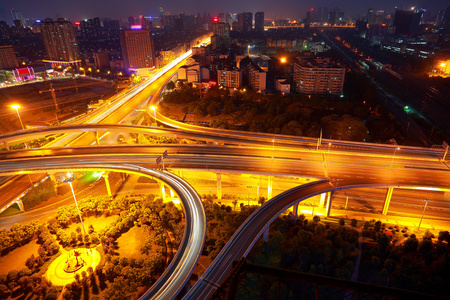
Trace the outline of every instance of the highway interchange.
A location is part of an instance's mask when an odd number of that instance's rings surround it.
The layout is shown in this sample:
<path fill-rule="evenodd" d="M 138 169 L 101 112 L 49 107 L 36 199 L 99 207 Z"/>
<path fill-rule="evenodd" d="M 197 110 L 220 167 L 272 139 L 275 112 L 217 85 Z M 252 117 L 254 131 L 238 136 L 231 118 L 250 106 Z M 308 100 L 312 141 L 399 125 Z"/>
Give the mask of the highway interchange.
<path fill-rule="evenodd" d="M 153 95 L 157 94 L 176 69 L 175 65 L 171 70 L 146 88 L 138 89 L 132 94 L 128 92 L 118 99 L 101 112 L 91 116 L 80 124 L 23 131 L 0 137 L 0 142 L 9 144 L 59 133 L 64 135 L 52 144 L 50 148 L 0 152 L 0 174 L 5 175 L 85 169 L 108 170 L 120 170 L 164 180 L 182 199 L 186 213 L 186 229 L 184 238 L 176 257 L 159 281 L 144 294 L 143 299 L 170 299 L 175 297 L 186 282 L 196 264 L 203 247 L 206 222 L 202 204 L 197 194 L 188 183 L 169 173 L 155 171 L 155 159 L 167 149 L 166 168 L 171 169 L 192 169 L 219 172 L 229 171 L 254 174 L 310 177 L 320 180 L 286 191 L 267 202 L 248 219 L 233 236 L 210 267 L 186 296 L 185 299 L 207 299 L 225 279 L 231 267 L 231 262 L 245 255 L 272 220 L 292 205 L 312 196 L 326 192 L 361 187 L 424 187 L 444 190 L 450 187 L 449 167 L 443 159 L 444 149 L 405 147 L 396 152 L 396 146 L 329 140 L 323 140 L 318 144 L 318 139 L 204 128 L 173 121 L 159 114 L 157 120 L 176 129 L 168 129 L 116 124 Z M 94 132 L 112 132 L 129 132 L 171 136 L 181 140 L 200 140 L 209 142 L 203 145 L 187 144 L 149 146 L 145 145 L 123 146 L 98 145 L 90 146 L 95 140 Z M 153 104 L 149 100 L 147 109 Z"/>

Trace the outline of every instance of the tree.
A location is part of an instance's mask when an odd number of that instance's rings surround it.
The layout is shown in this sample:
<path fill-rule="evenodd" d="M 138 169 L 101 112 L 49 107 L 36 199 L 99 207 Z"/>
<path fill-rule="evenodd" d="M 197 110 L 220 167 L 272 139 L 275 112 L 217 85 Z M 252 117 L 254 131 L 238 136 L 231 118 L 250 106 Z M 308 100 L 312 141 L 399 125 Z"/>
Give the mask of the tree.
<path fill-rule="evenodd" d="M 357 227 L 357 220 L 355 219 L 351 219 L 351 227 Z"/>
<path fill-rule="evenodd" d="M 340 226 L 344 226 L 345 224 L 345 219 L 341 218 L 339 220 L 339 224 Z"/>

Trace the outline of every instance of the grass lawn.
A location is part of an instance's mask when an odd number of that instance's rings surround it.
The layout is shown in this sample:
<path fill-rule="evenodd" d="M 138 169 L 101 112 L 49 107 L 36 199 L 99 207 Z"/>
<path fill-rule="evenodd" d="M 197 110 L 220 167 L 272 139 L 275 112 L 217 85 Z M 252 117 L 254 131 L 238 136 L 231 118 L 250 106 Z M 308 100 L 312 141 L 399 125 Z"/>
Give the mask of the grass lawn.
<path fill-rule="evenodd" d="M 6 274 L 12 270 L 20 270 L 26 267 L 25 263 L 28 258 L 33 254 L 38 257 L 38 250 L 41 245 L 37 244 L 37 240 L 33 240 L 21 247 L 19 247 L 8 253 L 7 255 L 0 257 L 0 274 Z"/>
<path fill-rule="evenodd" d="M 88 229 L 91 224 L 93 225 L 94 229 L 97 233 L 101 230 L 107 227 L 114 221 L 117 216 L 108 216 L 110 217 L 101 216 L 99 217 L 91 216 L 89 217 L 83 217 L 83 221 L 85 228 L 86 232 L 88 232 Z M 69 226 L 69 228 L 64 230 L 69 234 L 75 231 L 78 226 L 81 228 L 81 223 L 74 223 Z"/>
<path fill-rule="evenodd" d="M 122 256 L 129 258 L 134 258 L 138 259 L 143 258 L 147 258 L 148 256 L 144 254 L 141 254 L 140 250 L 141 246 L 145 243 L 147 232 L 141 227 L 134 226 L 127 232 L 121 235 L 117 240 L 118 248 L 117 252 Z M 156 248 L 155 244 L 152 246 L 152 253 Z"/>

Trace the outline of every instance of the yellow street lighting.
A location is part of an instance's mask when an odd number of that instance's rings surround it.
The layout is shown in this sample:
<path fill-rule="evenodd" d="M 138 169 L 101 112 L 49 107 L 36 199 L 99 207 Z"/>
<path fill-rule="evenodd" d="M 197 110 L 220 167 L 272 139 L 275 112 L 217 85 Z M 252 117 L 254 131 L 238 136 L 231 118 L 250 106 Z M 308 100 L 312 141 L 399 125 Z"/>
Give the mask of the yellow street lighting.
<path fill-rule="evenodd" d="M 441 67 L 445 67 L 446 65 L 446 63 L 444 62 L 440 64 Z"/>
<path fill-rule="evenodd" d="M 284 57 L 283 56 L 280 60 L 281 63 L 286 63 L 287 61 L 288 60 Z"/>
<path fill-rule="evenodd" d="M 110 73 L 110 71 L 107 71 L 108 76 Z"/>
<path fill-rule="evenodd" d="M 92 70 L 92 68 L 88 68 L 88 71 L 91 72 Z"/>
<path fill-rule="evenodd" d="M 16 110 L 18 116 L 22 129 L 25 129 L 23 124 L 18 110 L 20 107 L 20 105 L 19 105 L 15 104 L 17 105 L 12 105 L 11 107 Z"/>
<path fill-rule="evenodd" d="M 98 68 L 96 71 L 97 73 L 101 71 L 99 70 Z"/>

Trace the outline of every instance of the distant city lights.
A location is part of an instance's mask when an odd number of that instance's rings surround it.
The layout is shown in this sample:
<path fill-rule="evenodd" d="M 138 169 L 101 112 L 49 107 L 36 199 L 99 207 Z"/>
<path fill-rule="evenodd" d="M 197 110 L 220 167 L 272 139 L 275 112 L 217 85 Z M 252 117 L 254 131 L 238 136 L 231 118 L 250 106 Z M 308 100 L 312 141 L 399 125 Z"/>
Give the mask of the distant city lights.
<path fill-rule="evenodd" d="M 142 25 L 138 24 L 134 24 L 129 27 L 133 30 L 142 30 Z"/>

